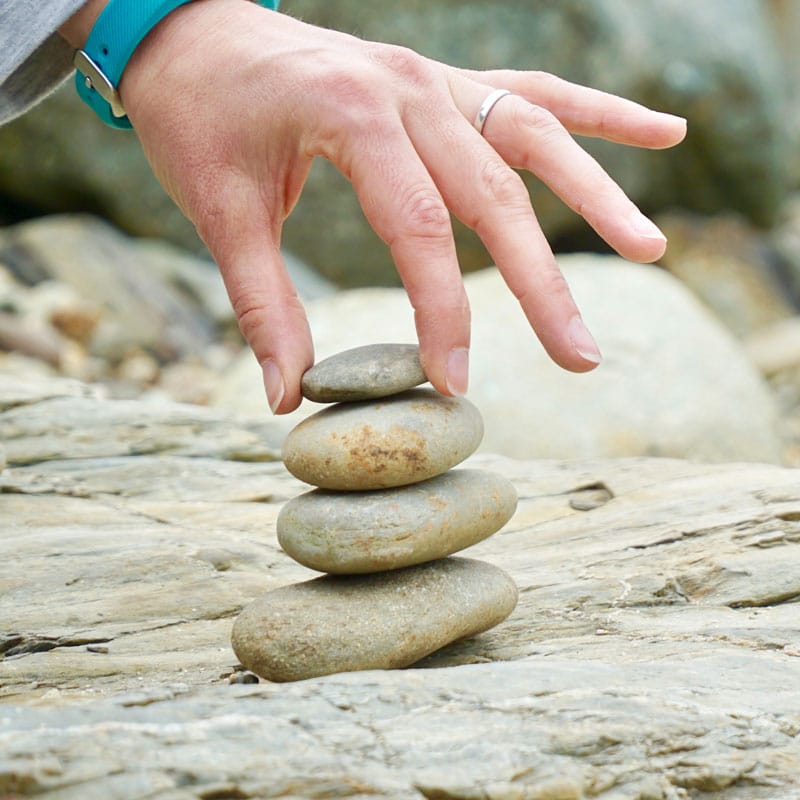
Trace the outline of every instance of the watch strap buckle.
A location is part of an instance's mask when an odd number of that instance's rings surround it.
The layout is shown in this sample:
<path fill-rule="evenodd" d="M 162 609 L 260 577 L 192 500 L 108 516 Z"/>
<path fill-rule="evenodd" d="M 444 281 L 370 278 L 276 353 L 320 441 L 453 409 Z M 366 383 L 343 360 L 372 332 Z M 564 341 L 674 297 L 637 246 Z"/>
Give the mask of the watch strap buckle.
<path fill-rule="evenodd" d="M 108 103 L 114 117 L 121 118 L 126 116 L 118 90 L 96 62 L 83 50 L 76 50 L 73 59 L 74 66 L 84 77 L 84 85 L 87 90 L 94 90 Z"/>

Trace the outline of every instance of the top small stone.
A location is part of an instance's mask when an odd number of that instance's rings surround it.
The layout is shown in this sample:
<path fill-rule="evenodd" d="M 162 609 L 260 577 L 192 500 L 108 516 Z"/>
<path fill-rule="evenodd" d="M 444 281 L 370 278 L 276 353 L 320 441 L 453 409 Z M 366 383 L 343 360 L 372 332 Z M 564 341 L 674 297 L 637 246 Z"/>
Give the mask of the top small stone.
<path fill-rule="evenodd" d="M 424 383 L 427 379 L 420 363 L 417 344 L 373 344 L 350 349 L 323 360 L 308 370 L 302 378 L 302 393 L 308 399 L 319 403 L 351 402 L 375 399 L 399 393 Z"/>

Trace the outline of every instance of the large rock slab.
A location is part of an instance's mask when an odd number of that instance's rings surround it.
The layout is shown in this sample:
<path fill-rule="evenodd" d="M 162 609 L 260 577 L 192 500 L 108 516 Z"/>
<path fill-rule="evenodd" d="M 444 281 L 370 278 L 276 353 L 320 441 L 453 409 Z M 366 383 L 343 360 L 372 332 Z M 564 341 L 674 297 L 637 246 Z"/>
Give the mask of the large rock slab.
<path fill-rule="evenodd" d="M 720 462 L 731 460 L 778 461 L 780 457 L 776 410 L 771 393 L 737 341 L 689 291 L 662 269 L 633 264 L 611 256 L 571 255 L 559 259 L 577 301 L 604 354 L 604 362 L 590 374 L 569 374 L 553 364 L 540 346 L 511 293 L 494 269 L 466 276 L 465 285 L 471 302 L 473 338 L 469 397 L 482 412 L 485 428 L 482 450 L 522 458 L 545 457 L 562 458 L 649 455 L 683 457 Z M 403 290 L 365 289 L 345 292 L 309 305 L 309 316 L 320 359 L 347 348 L 374 342 L 412 340 L 415 335 L 412 313 Z M 247 351 L 221 381 L 216 403 L 257 414 L 264 406 L 261 372 Z M 304 404 L 299 415 L 309 414 L 315 407 Z"/>
<path fill-rule="evenodd" d="M 350 673 L 288 685 L 228 685 L 237 660 L 227 645 L 234 616 L 263 592 L 307 579 L 310 574 L 279 551 L 273 528 L 280 506 L 303 488 L 279 463 L 230 460 L 231 446 L 205 456 L 124 453 L 95 457 L 110 428 L 85 426 L 85 450 L 70 455 L 68 441 L 38 449 L 62 453 L 58 459 L 8 465 L 0 481 L 0 793 L 25 797 L 51 791 L 53 797 L 104 800 L 110 797 L 192 800 L 227 797 L 331 796 L 404 798 L 656 798 L 671 800 L 707 794 L 734 800 L 797 800 L 800 765 L 800 644 L 796 601 L 800 594 L 800 484 L 795 470 L 756 464 L 707 465 L 677 460 L 645 458 L 564 462 L 475 456 L 469 464 L 498 471 L 516 485 L 520 496 L 518 512 L 503 532 L 477 545 L 470 553 L 506 570 L 520 587 L 520 603 L 506 622 L 488 633 L 459 642 L 407 670 Z M 143 404 L 129 404 L 130 426 L 145 413 Z M 63 440 L 65 432 L 41 430 L 39 437 Z M 40 404 L 27 392 L 30 414 Z"/>
<path fill-rule="evenodd" d="M 75 380 L 47 375 L 36 374 L 29 363 L 25 363 L 21 372 L 2 371 L 2 380 L 0 380 L 0 411 L 4 412 L 17 407 L 30 406 L 33 411 L 42 401 L 70 398 L 101 400 L 103 396 L 102 390 Z"/>
<path fill-rule="evenodd" d="M 0 735 L 4 756 L 0 785 L 26 797 L 50 790 L 54 795 L 99 800 L 109 797 L 197 800 L 210 797 L 311 798 L 336 796 L 393 800 L 474 800 L 478 798 L 566 800 L 677 799 L 707 795 L 733 800 L 798 800 L 795 773 L 800 767 L 797 737 L 798 696 L 787 684 L 800 678 L 797 661 L 765 651 L 754 674 L 751 663 L 733 650 L 715 657 L 697 656 L 688 663 L 642 663 L 634 674 L 603 662 L 578 663 L 556 657 L 446 669 L 345 674 L 292 685 L 212 688 L 194 692 L 181 684 L 78 704 L 47 703 L 19 709 L 5 707 L 7 721 Z M 714 673 L 714 681 L 703 685 L 698 676 Z M 777 688 L 773 695 L 764 690 L 764 681 Z"/>
<path fill-rule="evenodd" d="M 39 403 L 10 408 L 0 416 L 0 437 L 5 443 L 9 463 L 24 464 L 50 460 L 142 454 L 169 453 L 190 456 L 212 456 L 245 461 L 274 461 L 280 459 L 280 445 L 287 427 L 279 422 L 248 419 L 236 421 L 229 415 L 196 406 L 119 400 L 111 401 L 88 397 L 53 397 Z"/>
<path fill-rule="evenodd" d="M 303 487 L 277 463 L 233 461 L 223 448 L 208 456 L 127 453 L 93 458 L 110 429 L 84 427 L 84 457 L 70 459 L 64 430 L 40 431 L 60 460 L 10 464 L 0 476 L 0 651 L 0 792 L 23 797 L 47 792 L 68 800 L 151 797 L 161 800 L 199 800 L 213 797 L 350 796 L 397 798 L 657 798 L 676 800 L 709 791 L 734 800 L 798 800 L 800 643 L 795 602 L 800 595 L 800 494 L 796 471 L 756 464 L 706 465 L 660 458 L 561 462 L 476 456 L 469 463 L 498 471 L 514 483 L 520 494 L 519 510 L 504 532 L 474 547 L 473 554 L 509 572 L 521 589 L 520 603 L 505 624 L 449 647 L 408 670 L 358 672 L 284 685 L 228 685 L 237 660 L 227 645 L 234 616 L 256 597 L 310 575 L 278 550 L 273 528 L 280 506 Z M 39 402 L 28 391 L 26 403 L 1 413 L 35 412 Z M 130 426 L 145 414 L 144 404 L 126 404 Z"/>

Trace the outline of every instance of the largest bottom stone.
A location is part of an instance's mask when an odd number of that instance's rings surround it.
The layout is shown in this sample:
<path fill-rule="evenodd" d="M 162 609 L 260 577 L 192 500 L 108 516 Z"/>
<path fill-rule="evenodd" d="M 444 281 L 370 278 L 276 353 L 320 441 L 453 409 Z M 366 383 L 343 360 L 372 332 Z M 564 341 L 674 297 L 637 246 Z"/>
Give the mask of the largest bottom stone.
<path fill-rule="evenodd" d="M 485 562 L 460 558 L 448 558 L 408 568 L 358 576 L 327 576 L 274 590 L 246 607 L 234 623 L 232 638 L 233 649 L 244 666 L 270 681 L 294 681 L 343 671 L 403 668 L 451 642 L 490 629 L 508 616 L 517 604 L 517 586 L 505 572 Z"/>

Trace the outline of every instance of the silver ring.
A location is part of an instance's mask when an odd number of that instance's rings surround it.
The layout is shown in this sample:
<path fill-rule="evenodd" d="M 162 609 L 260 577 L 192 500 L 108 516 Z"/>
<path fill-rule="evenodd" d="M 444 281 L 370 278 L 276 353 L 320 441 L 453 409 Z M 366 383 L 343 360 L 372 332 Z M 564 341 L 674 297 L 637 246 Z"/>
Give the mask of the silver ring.
<path fill-rule="evenodd" d="M 508 95 L 513 94 L 509 91 L 504 89 L 497 89 L 492 92 L 486 97 L 481 105 L 477 114 L 473 122 L 474 126 L 482 136 L 483 130 L 490 112 L 499 100 Z"/>

